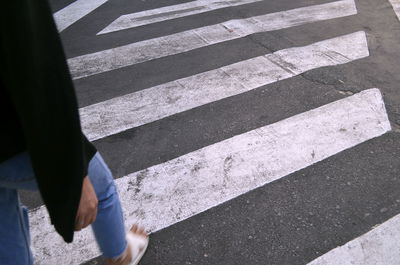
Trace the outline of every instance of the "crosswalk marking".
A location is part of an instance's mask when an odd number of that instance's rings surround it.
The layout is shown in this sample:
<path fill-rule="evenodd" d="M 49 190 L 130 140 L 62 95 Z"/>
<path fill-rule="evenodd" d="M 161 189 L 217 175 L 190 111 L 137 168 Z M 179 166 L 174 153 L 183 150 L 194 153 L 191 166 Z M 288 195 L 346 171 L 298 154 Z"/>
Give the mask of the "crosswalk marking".
<path fill-rule="evenodd" d="M 94 10 L 109 0 L 76 0 L 76 1 L 62 9 L 53 14 L 53 16 L 57 25 L 59 32 L 63 31 L 65 29 Z"/>
<path fill-rule="evenodd" d="M 243 93 L 261 86 L 292 77 L 306 71 L 320 67 L 347 63 L 357 59 L 363 58 L 369 55 L 366 37 L 364 32 L 360 31 L 355 33 L 319 42 L 304 47 L 290 48 L 230 65 L 220 68 L 177 80 L 85 107 L 80 109 L 82 127 L 89 140 L 95 140 L 133 128 L 147 123 L 212 102 Z"/>
<path fill-rule="evenodd" d="M 391 3 L 394 10 L 399 20 L 400 20 L 400 0 L 389 0 L 390 4 Z"/>
<path fill-rule="evenodd" d="M 116 180 L 122 203 L 127 227 L 138 222 L 155 232 L 198 214 L 243 194 L 293 173 L 373 138 L 378 137 L 391 130 L 381 93 L 378 89 L 370 89 L 346 98 L 210 145 L 160 164 L 127 175 Z M 233 96 L 322 67 L 348 63 L 369 56 L 366 34 L 361 31 L 318 42 L 307 46 L 289 48 L 176 80 L 91 105 L 80 109 L 82 128 L 91 141 L 100 139 L 229 97 Z M 77 79 L 184 52 L 244 37 L 256 33 L 283 29 L 315 22 L 355 15 L 357 11 L 354 0 L 337 0 L 329 3 L 310 6 L 247 18 L 236 19 L 125 45 L 72 58 L 68 62 L 73 78 Z M 319 257 L 307 265 L 361 264 L 377 264 L 383 260 L 388 264 L 397 264 L 400 258 L 399 253 L 400 214 L 364 235 Z M 79 264 L 100 255 L 90 229 L 77 234 L 73 244 L 66 245 L 50 224 L 46 209 L 42 206 L 30 212 L 31 232 L 36 264 Z M 207 12 L 218 9 L 259 2 L 263 0 L 194 0 L 184 3 L 120 16 L 96 35 L 99 35 Z M 65 29 L 106 2 L 108 0 L 78 0 L 54 14 L 60 32 Z M 400 0 L 390 0 L 396 15 L 400 18 Z"/>
<path fill-rule="evenodd" d="M 379 264 L 386 265 L 398 265 L 400 258 L 400 215 L 397 215 L 377 227 L 369 232 L 349 242 L 344 245 L 334 249 L 311 262 L 307 265 L 375 265 Z"/>
<path fill-rule="evenodd" d="M 126 223 L 128 227 L 134 222 L 142 223 L 153 232 L 169 226 L 273 181 L 299 170 L 370 139 L 380 136 L 391 129 L 381 94 L 378 89 L 369 89 L 352 96 L 294 116 L 270 125 L 233 137 L 166 162 L 129 175 L 116 180 L 125 214 Z M 73 244 L 65 245 L 48 222 L 45 207 L 30 213 L 32 237 L 38 264 L 76 264 L 100 255 L 89 229 L 77 234 Z"/>
<path fill-rule="evenodd" d="M 158 22 L 206 12 L 223 8 L 241 5 L 262 1 L 263 0 L 230 0 L 226 1 L 216 0 L 199 0 L 191 2 L 144 11 L 121 16 L 96 35 L 98 35 L 113 32 L 145 25 Z"/>
<path fill-rule="evenodd" d="M 147 61 L 167 56 L 185 52 L 202 47 L 235 39 L 259 32 L 276 30 L 318 21 L 353 15 L 357 13 L 354 0 L 343 0 L 326 4 L 300 8 L 244 19 L 232 20 L 222 23 L 186 31 L 170 35 L 130 44 L 114 48 L 72 58 L 68 61 L 73 78 L 77 79 Z"/>

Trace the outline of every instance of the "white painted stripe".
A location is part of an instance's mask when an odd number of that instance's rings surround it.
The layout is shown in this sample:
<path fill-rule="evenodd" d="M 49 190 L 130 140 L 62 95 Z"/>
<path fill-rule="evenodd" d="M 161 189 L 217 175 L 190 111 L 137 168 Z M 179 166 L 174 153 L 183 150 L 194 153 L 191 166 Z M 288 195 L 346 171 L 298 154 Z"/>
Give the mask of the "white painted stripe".
<path fill-rule="evenodd" d="M 347 243 L 346 244 L 331 251 L 311 262 L 307 265 L 396 265 L 400 264 L 400 215 L 397 215 L 369 232 Z"/>
<path fill-rule="evenodd" d="M 98 35 L 127 29 L 173 19 L 206 12 L 219 9 L 247 4 L 261 1 L 263 0 L 230 0 L 226 1 L 216 0 L 198 0 L 190 2 L 171 6 L 170 6 L 124 15 L 114 21 L 108 26 L 97 34 Z"/>
<path fill-rule="evenodd" d="M 66 7 L 53 14 L 53 16 L 57 25 L 59 32 L 63 31 L 65 29 L 94 10 L 109 0 L 77 0 Z"/>
<path fill-rule="evenodd" d="M 96 74 L 163 57 L 180 53 L 218 43 L 243 37 L 254 33 L 281 29 L 318 21 L 353 15 L 357 13 L 355 5 L 353 0 L 344 0 L 325 4 L 312 6 L 274 13 L 246 19 L 232 20 L 222 23 L 186 31 L 170 35 L 134 43 L 114 48 L 72 58 L 68 60 L 72 76 L 76 79 Z"/>
<path fill-rule="evenodd" d="M 236 197 L 315 163 L 370 139 L 381 135 L 391 129 L 381 94 L 378 89 L 369 89 L 355 95 L 246 133 L 242 134 L 203 148 L 164 163 L 146 169 L 116 180 L 124 210 L 127 227 L 137 222 L 154 232 L 186 219 Z M 49 224 L 46 209 L 42 207 L 30 214 L 32 239 L 38 264 L 78 264 L 99 255 L 95 242 L 89 230 L 76 234 L 74 244 L 65 245 Z"/>
<path fill-rule="evenodd" d="M 390 4 L 391 3 L 394 10 L 399 20 L 400 20 L 400 0 L 389 0 Z"/>
<path fill-rule="evenodd" d="M 364 32 L 360 31 L 355 33 L 319 42 L 305 47 L 285 49 L 274 53 L 265 55 L 192 76 L 184 78 L 95 104 L 80 109 L 82 127 L 88 138 L 92 141 L 161 119 L 199 106 L 252 90 L 252 89 L 300 74 L 308 70 L 320 67 L 347 63 L 357 59 L 363 58 L 369 55 L 366 37 Z"/>

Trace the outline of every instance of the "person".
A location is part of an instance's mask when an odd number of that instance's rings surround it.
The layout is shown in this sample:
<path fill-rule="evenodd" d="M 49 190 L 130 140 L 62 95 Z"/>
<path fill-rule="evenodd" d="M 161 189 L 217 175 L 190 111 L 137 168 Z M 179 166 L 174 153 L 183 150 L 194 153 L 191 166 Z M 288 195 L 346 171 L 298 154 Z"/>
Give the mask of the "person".
<path fill-rule="evenodd" d="M 17 189 L 38 189 L 49 214 L 50 219 L 56 230 L 67 243 L 72 242 L 74 233 L 91 224 L 97 243 L 108 264 L 137 264 L 147 247 L 149 237 L 141 227 L 133 226 L 126 234 L 121 206 L 111 172 L 94 146 L 81 131 L 77 100 L 60 39 L 48 3 L 43 1 L 20 0 L 1 2 L 0 35 L 0 158 L 0 264 L 9 265 L 33 265 L 33 260 L 30 248 L 28 213 L 26 208 L 20 205 Z"/>

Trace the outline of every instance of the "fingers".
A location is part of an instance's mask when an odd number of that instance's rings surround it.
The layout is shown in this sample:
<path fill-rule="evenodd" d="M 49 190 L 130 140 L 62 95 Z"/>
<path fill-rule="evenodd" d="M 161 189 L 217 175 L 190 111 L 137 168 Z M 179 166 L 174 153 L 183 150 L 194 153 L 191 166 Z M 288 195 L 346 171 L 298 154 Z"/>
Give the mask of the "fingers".
<path fill-rule="evenodd" d="M 95 222 L 97 214 L 97 209 L 91 214 L 93 215 L 84 215 L 78 214 L 77 219 L 76 217 L 75 227 L 75 231 L 80 231 L 90 225 Z"/>
<path fill-rule="evenodd" d="M 75 227 L 75 231 L 79 231 L 93 223 L 96 219 L 97 213 L 98 201 L 97 196 L 89 178 L 90 177 L 85 177 L 83 182 L 81 199 L 79 205 L 76 217 Z"/>
<path fill-rule="evenodd" d="M 87 226 L 84 225 L 87 223 L 83 220 L 79 220 L 77 219 L 75 223 L 75 231 L 80 231 Z"/>

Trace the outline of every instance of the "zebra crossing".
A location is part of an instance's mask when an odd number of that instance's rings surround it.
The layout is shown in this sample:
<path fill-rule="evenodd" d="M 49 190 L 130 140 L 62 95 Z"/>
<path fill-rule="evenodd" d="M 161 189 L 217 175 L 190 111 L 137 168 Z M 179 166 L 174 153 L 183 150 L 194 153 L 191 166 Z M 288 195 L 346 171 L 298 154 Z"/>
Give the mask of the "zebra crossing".
<path fill-rule="evenodd" d="M 156 236 L 172 227 L 182 225 L 243 196 L 264 188 L 323 162 L 334 166 L 334 159 L 347 151 L 391 135 L 391 127 L 381 90 L 373 87 L 363 87 L 359 93 L 309 89 L 300 82 L 306 72 L 322 69 L 340 69 L 371 57 L 368 42 L 368 34 L 362 29 L 310 43 L 304 46 L 294 45 L 288 48 L 273 51 L 266 49 L 264 54 L 191 75 L 139 90 L 127 87 L 132 92 L 85 105 L 80 108 L 81 121 L 84 132 L 103 154 L 113 154 L 121 164 L 114 171 L 125 172 L 116 178 L 127 226 L 137 222 L 145 226 Z M 352 0 L 336 1 L 303 1 L 305 6 L 245 18 L 241 17 L 214 24 L 81 55 L 68 59 L 71 73 L 77 84 L 89 77 L 94 78 L 124 70 L 131 66 L 140 67 L 146 63 L 164 59 L 173 61 L 174 57 L 203 48 L 205 55 L 210 47 L 242 39 L 255 34 L 307 26 L 311 24 L 341 20 L 358 15 L 356 2 Z M 178 125 L 180 131 L 192 126 L 188 121 L 181 124 L 172 122 L 183 115 L 190 117 L 204 108 L 215 108 L 229 100 L 244 100 L 250 93 L 269 93 L 271 102 L 285 103 L 294 102 L 300 106 L 289 115 L 277 114 L 277 118 L 264 121 L 264 124 L 237 130 L 230 134 L 224 133 L 217 140 L 203 140 L 201 144 L 188 143 L 189 148 L 178 151 L 164 159 L 153 159 L 148 166 L 129 172 L 132 162 L 132 145 L 139 145 L 136 135 L 140 129 L 143 135 L 157 129 L 162 137 L 162 122 Z M 41 206 L 30 211 L 31 232 L 36 264 L 82 264 L 100 255 L 89 229 L 76 234 L 73 244 L 65 245 L 49 223 L 45 208 Z M 230 1 L 199 0 L 125 14 L 116 14 L 116 19 L 97 33 L 98 37 L 176 19 L 184 20 L 193 15 L 207 16 L 209 12 L 222 12 L 233 8 L 240 10 L 247 6 L 269 4 L 260 0 L 244 0 Z M 53 14 L 60 32 L 102 7 L 111 7 L 113 1 L 101 0 L 82 1 L 78 0 Z M 327 255 L 320 252 L 311 264 L 345 264 L 353 245 L 360 241 L 355 240 Z M 277 97 L 280 92 L 272 87 L 284 83 L 293 84 L 293 101 L 286 101 Z M 302 99 L 295 100 L 303 91 L 308 98 L 317 93 L 320 98 L 309 107 L 302 104 Z M 394 231 L 399 230 L 398 217 L 369 233 L 378 233 L 387 226 Z M 157 140 L 149 139 L 154 146 L 154 156 L 157 156 Z M 206 136 L 208 128 L 204 126 L 199 133 Z M 217 264 L 202 260 L 192 264 Z M 145 260 L 146 264 L 158 264 L 157 260 Z M 367 234 L 361 237 L 372 241 L 374 237 Z M 261 259 L 258 264 L 276 264 Z M 258 103 L 245 101 L 241 107 Z M 219 116 L 227 115 L 222 107 Z M 206 110 L 203 119 L 213 119 L 207 115 Z M 177 143 L 169 149 L 180 148 Z M 263 107 L 269 112 L 272 105 Z M 78 99 L 81 88 L 77 85 Z M 241 119 L 233 115 L 230 120 Z M 392 249 L 398 245 L 392 241 Z M 202 258 L 210 258 L 206 252 Z"/>
<path fill-rule="evenodd" d="M 140 26 L 181 17 L 207 12 L 212 10 L 255 2 L 261 1 L 259 0 L 252 0 L 226 1 L 222 2 L 218 0 L 200 0 L 171 6 L 167 6 L 162 8 L 158 8 L 153 10 L 148 10 L 131 14 L 121 16 L 108 26 L 104 29 L 98 33 L 98 35 Z"/>
<path fill-rule="evenodd" d="M 218 43 L 236 39 L 259 32 L 276 30 L 288 27 L 292 27 L 308 23 L 356 14 L 355 6 L 353 1 L 344 0 L 317 6 L 307 7 L 260 16 L 249 19 L 233 20 L 218 24 L 192 30 L 182 32 L 171 35 L 130 44 L 90 54 L 79 56 L 68 60 L 73 78 L 77 79 L 104 72 L 163 57 L 185 52 Z"/>
<path fill-rule="evenodd" d="M 240 62 L 203 73 L 170 82 L 82 108 L 81 115 L 83 130 L 90 140 L 95 140 L 172 115 L 190 109 L 228 97 L 232 96 L 284 79 L 292 77 L 314 68 L 345 63 L 368 56 L 368 49 L 364 31 L 324 41 L 300 48 L 291 48 Z M 139 102 L 133 105 L 129 102 Z"/>
<path fill-rule="evenodd" d="M 109 0 L 91 0 L 87 1 L 79 0 L 74 2 L 66 7 L 60 10 L 54 14 L 54 18 L 56 22 L 58 30 L 62 31 L 77 21 L 103 4 Z"/>

